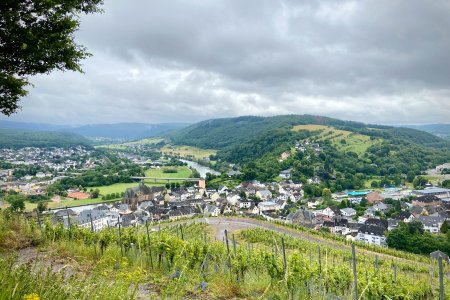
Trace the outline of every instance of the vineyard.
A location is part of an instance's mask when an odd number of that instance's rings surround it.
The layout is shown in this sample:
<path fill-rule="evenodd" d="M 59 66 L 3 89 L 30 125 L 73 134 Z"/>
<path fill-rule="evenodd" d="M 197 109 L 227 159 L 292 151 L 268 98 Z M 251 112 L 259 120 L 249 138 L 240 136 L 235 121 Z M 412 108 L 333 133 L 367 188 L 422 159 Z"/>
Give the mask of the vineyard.
<path fill-rule="evenodd" d="M 389 259 L 383 256 L 378 257 L 358 247 L 352 251 L 334 248 L 263 229 L 254 228 L 232 233 L 225 232 L 227 238 L 222 241 L 214 240 L 211 228 L 200 221 L 161 227 L 148 224 L 138 227 L 127 228 L 117 227 L 98 232 L 73 226 L 66 230 L 61 223 L 53 227 L 49 220 L 42 219 L 40 226 L 36 218 L 26 218 L 3 214 L 0 223 L 0 247 L 4 248 L 9 239 L 11 245 L 17 245 L 10 241 L 18 238 L 22 244 L 38 247 L 42 252 L 51 249 L 55 256 L 66 258 L 68 262 L 74 260 L 90 266 L 89 271 L 67 277 L 62 272 L 19 263 L 16 257 L 0 252 L 0 299 L 21 299 L 34 294 L 43 299 L 148 299 L 154 298 L 177 299 L 256 298 L 275 299 L 439 299 L 439 269 L 437 263 L 424 257 Z M 449 286 L 448 279 L 444 275 L 444 287 Z M 450 289 L 445 289 L 445 293 L 450 297 Z"/>

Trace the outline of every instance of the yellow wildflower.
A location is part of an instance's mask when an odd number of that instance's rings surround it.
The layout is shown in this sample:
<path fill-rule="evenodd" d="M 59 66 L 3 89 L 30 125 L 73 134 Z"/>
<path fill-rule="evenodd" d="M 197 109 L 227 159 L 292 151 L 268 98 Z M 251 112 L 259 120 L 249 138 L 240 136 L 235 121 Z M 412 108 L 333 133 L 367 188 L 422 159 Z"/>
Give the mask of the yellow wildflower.
<path fill-rule="evenodd" d="M 34 293 L 30 294 L 24 296 L 24 300 L 40 300 L 40 298 L 38 294 Z"/>

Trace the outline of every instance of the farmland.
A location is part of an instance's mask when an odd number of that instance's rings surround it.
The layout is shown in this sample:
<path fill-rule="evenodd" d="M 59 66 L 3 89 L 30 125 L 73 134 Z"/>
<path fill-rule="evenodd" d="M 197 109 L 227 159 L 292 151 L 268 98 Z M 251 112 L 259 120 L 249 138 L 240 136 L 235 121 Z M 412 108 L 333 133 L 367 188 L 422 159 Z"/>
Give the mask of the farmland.
<path fill-rule="evenodd" d="M 372 145 L 380 143 L 382 139 L 377 139 L 373 140 L 368 136 L 356 133 L 349 131 L 337 129 L 333 127 L 321 125 L 309 124 L 307 125 L 298 125 L 293 127 L 292 130 L 295 131 L 305 130 L 312 131 L 318 131 L 319 133 L 315 138 L 319 141 L 330 140 L 332 143 L 339 151 L 346 152 L 350 151 L 355 153 L 359 156 L 363 155 L 368 148 Z"/>
<path fill-rule="evenodd" d="M 170 155 L 185 157 L 185 158 L 202 159 L 209 157 L 211 155 L 215 155 L 217 151 L 212 149 L 203 149 L 195 147 L 189 146 L 177 146 L 167 145 L 169 146 L 164 146 L 161 150 L 162 153 Z"/>

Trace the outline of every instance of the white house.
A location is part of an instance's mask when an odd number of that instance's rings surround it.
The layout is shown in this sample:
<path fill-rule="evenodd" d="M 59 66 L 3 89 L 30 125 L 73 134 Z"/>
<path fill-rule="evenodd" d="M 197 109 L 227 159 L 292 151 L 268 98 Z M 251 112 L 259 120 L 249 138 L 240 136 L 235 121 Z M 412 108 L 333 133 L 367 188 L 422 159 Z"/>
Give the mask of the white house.
<path fill-rule="evenodd" d="M 220 212 L 220 210 L 217 206 L 213 205 L 207 205 L 204 210 L 204 213 L 209 215 L 213 217 L 215 217 L 219 216 Z"/>
<path fill-rule="evenodd" d="M 342 215 L 342 216 L 347 217 L 351 217 L 355 215 L 356 215 L 356 210 L 355 210 L 352 208 L 343 208 L 345 209 L 340 209 L 340 211 Z"/>
<path fill-rule="evenodd" d="M 279 204 L 273 201 L 263 201 L 265 202 L 260 202 L 258 205 L 260 212 L 271 210 L 279 210 L 280 208 Z"/>
<path fill-rule="evenodd" d="M 417 218 L 417 221 L 421 222 L 424 226 L 424 230 L 429 232 L 432 233 L 439 233 L 442 225 L 445 220 L 445 218 L 438 216 L 421 216 Z"/>
<path fill-rule="evenodd" d="M 322 215 L 326 216 L 330 218 L 332 218 L 339 214 L 339 212 L 336 208 L 332 207 L 328 207 L 326 208 L 322 211 Z"/>
<path fill-rule="evenodd" d="M 238 201 L 237 204 L 241 210 L 243 208 L 247 209 L 251 207 L 252 203 L 252 201 L 244 199 L 242 199 Z"/>
<path fill-rule="evenodd" d="M 266 189 L 262 189 L 264 190 L 258 190 L 256 193 L 256 197 L 257 197 L 262 200 L 267 200 L 271 198 L 272 197 L 272 193 L 268 190 Z"/>
<path fill-rule="evenodd" d="M 97 210 L 82 210 L 76 219 L 78 226 L 90 229 L 96 232 L 96 231 L 100 231 L 108 227 L 108 224 L 109 218 L 105 211 Z"/>
<path fill-rule="evenodd" d="M 387 246 L 386 242 L 386 238 L 384 235 L 385 228 L 381 227 L 382 226 L 370 225 L 363 225 L 363 226 L 359 228 L 356 240 L 362 242 L 373 245 L 381 246 L 385 247 Z"/>

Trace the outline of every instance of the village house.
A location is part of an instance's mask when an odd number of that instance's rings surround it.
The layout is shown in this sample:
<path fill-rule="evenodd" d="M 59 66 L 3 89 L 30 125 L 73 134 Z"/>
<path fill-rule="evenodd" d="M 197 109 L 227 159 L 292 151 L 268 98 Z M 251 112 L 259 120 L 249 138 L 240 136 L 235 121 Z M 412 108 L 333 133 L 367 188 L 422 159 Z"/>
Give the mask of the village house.
<path fill-rule="evenodd" d="M 373 245 L 381 246 L 385 247 L 387 246 L 386 242 L 386 238 L 384 235 L 384 233 L 386 229 L 383 227 L 378 226 L 374 225 L 364 225 L 359 228 L 356 240 L 362 242 Z"/>
<path fill-rule="evenodd" d="M 272 193 L 268 190 L 266 189 L 262 189 L 264 190 L 258 190 L 256 193 L 256 197 L 262 200 L 267 200 L 271 198 L 272 197 Z"/>
<path fill-rule="evenodd" d="M 413 206 L 423 206 L 421 207 L 428 206 L 436 206 L 442 204 L 442 200 L 436 196 L 434 195 L 423 195 L 425 196 L 421 196 L 414 199 L 412 201 Z"/>
<path fill-rule="evenodd" d="M 108 227 L 108 218 L 107 214 L 103 211 L 99 210 L 84 210 L 80 212 L 80 214 L 76 217 L 76 221 L 79 227 L 86 228 L 87 228 L 95 232 L 100 231 Z"/>
<path fill-rule="evenodd" d="M 283 179 L 290 179 L 292 175 L 292 169 L 286 169 L 288 170 L 284 170 L 279 173 L 279 177 Z"/>
<path fill-rule="evenodd" d="M 379 192 L 373 191 L 375 192 L 371 192 L 366 195 L 366 199 L 369 204 L 375 204 L 380 202 L 384 200 L 384 199 Z"/>
<path fill-rule="evenodd" d="M 340 209 L 341 215 L 344 217 L 352 217 L 356 215 L 356 210 L 352 208 L 343 208 L 345 209 Z"/>
<path fill-rule="evenodd" d="M 263 201 L 258 204 L 259 211 L 262 212 L 269 211 L 274 210 L 272 211 L 277 211 L 280 209 L 280 205 L 273 201 Z"/>
<path fill-rule="evenodd" d="M 206 207 L 204 209 L 204 214 L 213 217 L 218 217 L 220 213 L 220 209 L 216 206 L 214 205 L 206 205 Z"/>
<path fill-rule="evenodd" d="M 332 218 L 336 216 L 340 215 L 340 211 L 335 207 L 328 207 L 323 210 L 322 210 L 321 214 L 329 218 Z"/>
<path fill-rule="evenodd" d="M 401 212 L 394 216 L 393 215 L 393 219 L 406 223 L 408 223 L 414 220 L 415 217 L 414 216 L 412 213 L 404 211 L 401 211 Z"/>
<path fill-rule="evenodd" d="M 438 216 L 419 216 L 416 220 L 422 223 L 424 227 L 424 230 L 429 232 L 432 233 L 439 233 L 442 225 L 445 220 L 446 219 Z"/>

